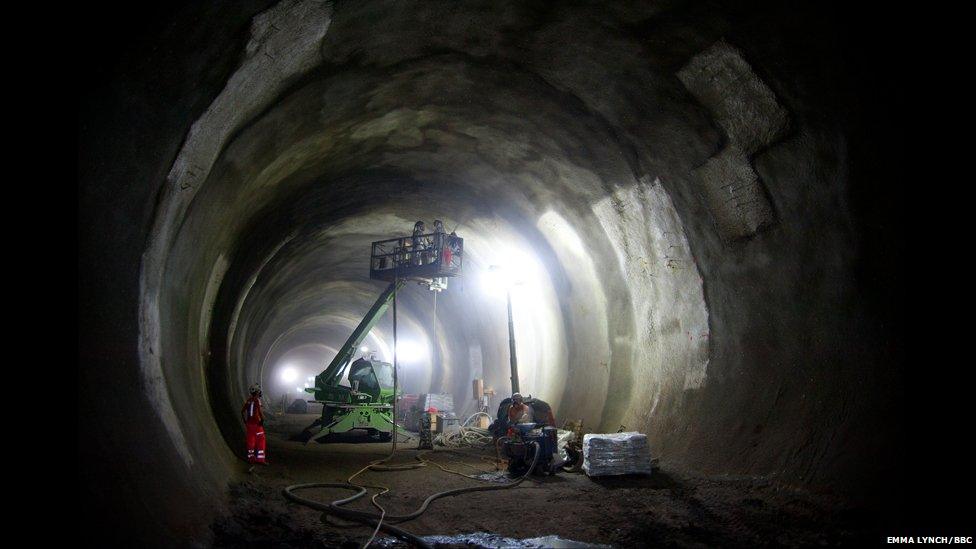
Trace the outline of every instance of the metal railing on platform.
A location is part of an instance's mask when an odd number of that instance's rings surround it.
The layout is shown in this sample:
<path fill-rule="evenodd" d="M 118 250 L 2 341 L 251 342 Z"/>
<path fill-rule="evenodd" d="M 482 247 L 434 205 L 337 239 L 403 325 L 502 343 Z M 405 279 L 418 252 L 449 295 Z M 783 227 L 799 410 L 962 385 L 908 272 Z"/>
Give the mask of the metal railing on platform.
<path fill-rule="evenodd" d="M 414 278 L 427 279 L 460 276 L 463 258 L 463 238 L 443 233 L 431 233 L 421 235 L 389 239 L 372 243 L 370 266 L 370 275 L 372 279 L 390 281 L 397 277 L 404 279 Z"/>

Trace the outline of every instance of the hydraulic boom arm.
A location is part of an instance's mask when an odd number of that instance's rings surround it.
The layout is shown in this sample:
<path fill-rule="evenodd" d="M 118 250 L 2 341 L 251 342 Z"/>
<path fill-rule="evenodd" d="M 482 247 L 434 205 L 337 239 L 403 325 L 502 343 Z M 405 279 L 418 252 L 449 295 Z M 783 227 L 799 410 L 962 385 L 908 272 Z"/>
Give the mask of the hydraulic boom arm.
<path fill-rule="evenodd" d="M 391 283 L 379 297 L 347 340 L 327 368 L 315 378 L 315 388 L 306 388 L 306 392 L 315 393 L 315 400 L 327 400 L 327 388 L 336 386 L 342 373 L 348 365 L 359 346 L 374 326 L 386 311 L 396 291 L 405 283 L 405 279 L 400 279 Z"/>

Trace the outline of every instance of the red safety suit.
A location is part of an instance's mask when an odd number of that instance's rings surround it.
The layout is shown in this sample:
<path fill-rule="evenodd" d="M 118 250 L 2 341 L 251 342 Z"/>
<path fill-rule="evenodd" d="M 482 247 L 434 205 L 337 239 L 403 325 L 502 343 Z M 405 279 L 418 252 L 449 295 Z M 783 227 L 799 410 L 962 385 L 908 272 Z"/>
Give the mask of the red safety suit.
<path fill-rule="evenodd" d="M 251 396 L 246 401 L 242 410 L 242 414 L 246 428 L 246 437 L 247 457 L 248 463 L 265 463 L 266 438 L 263 423 L 264 418 L 260 398 L 256 396 Z"/>

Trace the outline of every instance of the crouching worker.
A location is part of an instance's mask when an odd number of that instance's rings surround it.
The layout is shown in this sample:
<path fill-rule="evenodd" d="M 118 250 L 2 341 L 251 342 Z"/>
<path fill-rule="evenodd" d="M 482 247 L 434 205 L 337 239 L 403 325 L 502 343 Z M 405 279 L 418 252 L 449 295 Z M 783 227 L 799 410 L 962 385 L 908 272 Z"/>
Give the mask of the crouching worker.
<path fill-rule="evenodd" d="M 546 402 L 537 398 L 523 398 L 521 394 L 515 393 L 512 397 L 512 404 L 508 411 L 510 423 L 536 423 L 554 427 L 556 426 L 554 414 L 550 405 Z"/>
<path fill-rule="evenodd" d="M 489 426 L 489 430 L 495 438 L 505 436 L 509 429 L 520 423 L 535 423 L 555 427 L 555 417 L 550 405 L 538 398 L 525 398 L 519 393 L 514 393 L 512 397 L 504 399 L 499 406 L 496 420 Z"/>
<path fill-rule="evenodd" d="M 254 384 L 249 388 L 250 396 L 245 402 L 241 412 L 246 429 L 246 437 L 247 459 L 249 463 L 255 463 L 267 465 L 265 452 L 266 448 L 266 437 L 263 425 L 264 418 L 261 401 L 262 391 L 260 385 Z"/>
<path fill-rule="evenodd" d="M 519 393 L 514 393 L 511 398 L 511 403 L 507 412 L 508 422 L 509 426 L 520 423 L 532 423 L 534 419 L 533 409 L 525 403 L 523 396 Z"/>

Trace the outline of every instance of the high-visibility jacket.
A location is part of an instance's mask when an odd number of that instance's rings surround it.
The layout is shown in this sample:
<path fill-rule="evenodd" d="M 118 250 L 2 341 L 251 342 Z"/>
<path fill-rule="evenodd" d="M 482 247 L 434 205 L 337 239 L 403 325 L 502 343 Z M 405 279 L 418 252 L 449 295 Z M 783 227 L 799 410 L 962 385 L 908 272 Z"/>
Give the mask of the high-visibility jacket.
<path fill-rule="evenodd" d="M 262 424 L 264 420 L 260 398 L 256 396 L 251 396 L 246 401 L 242 410 L 242 414 L 246 424 Z"/>

